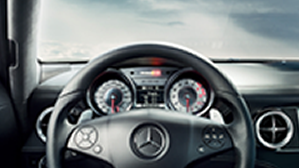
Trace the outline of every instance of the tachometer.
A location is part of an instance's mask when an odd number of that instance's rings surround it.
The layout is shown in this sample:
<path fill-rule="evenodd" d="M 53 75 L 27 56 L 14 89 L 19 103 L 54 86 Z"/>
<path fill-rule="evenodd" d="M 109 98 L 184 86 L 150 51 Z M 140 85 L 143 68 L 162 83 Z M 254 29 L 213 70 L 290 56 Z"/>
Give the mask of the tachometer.
<path fill-rule="evenodd" d="M 194 80 L 189 78 L 185 78 L 178 81 L 172 85 L 169 92 L 170 102 L 175 109 L 176 110 L 184 112 L 188 112 L 193 113 L 200 111 L 206 104 L 208 100 L 207 90 L 205 88 L 200 82 Z"/>
<path fill-rule="evenodd" d="M 130 109 L 132 105 L 132 94 L 129 88 L 126 84 L 119 80 L 107 80 L 109 81 L 105 82 L 98 87 L 95 91 L 94 96 L 94 100 L 97 106 L 103 113 L 107 114 L 111 114 L 126 111 Z"/>

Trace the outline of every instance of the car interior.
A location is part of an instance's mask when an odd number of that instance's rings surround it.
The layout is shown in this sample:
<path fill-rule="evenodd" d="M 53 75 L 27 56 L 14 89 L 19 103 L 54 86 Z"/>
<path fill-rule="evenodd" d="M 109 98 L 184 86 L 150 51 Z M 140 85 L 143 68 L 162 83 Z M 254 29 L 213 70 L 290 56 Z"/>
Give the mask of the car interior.
<path fill-rule="evenodd" d="M 299 87 L 299 65 L 298 56 L 285 55 L 278 57 L 258 57 L 256 53 L 264 54 L 265 45 L 253 52 L 257 56 L 251 59 L 235 55 L 228 58 L 217 58 L 210 56 L 208 50 L 194 49 L 187 44 L 164 40 L 135 40 L 111 46 L 107 38 L 108 49 L 98 52 L 87 60 L 62 57 L 56 51 L 57 57 L 51 55 L 46 59 L 42 59 L 40 52 L 43 48 L 39 45 L 41 40 L 41 24 L 46 6 L 42 0 L 0 0 L 0 147 L 1 151 L 0 168 L 60 168 L 64 167 L 77 168 L 168 168 L 297 168 L 299 164 Z M 153 3 L 157 1 L 100 1 L 60 0 L 66 4 L 78 3 L 81 7 L 86 3 L 90 3 L 97 8 L 98 3 L 117 4 L 120 11 L 122 3 Z M 158 3 L 157 13 L 164 9 L 178 9 L 168 0 Z M 296 43 L 295 37 L 299 37 L 298 29 L 291 23 L 293 34 L 283 39 L 292 38 L 292 42 Z M 180 22 L 169 22 L 168 26 L 172 28 L 177 27 L 180 32 L 185 33 Z M 234 1 L 217 0 L 213 9 L 217 11 L 219 3 L 224 6 Z M 51 10 L 53 16 L 61 9 L 67 11 L 64 5 Z M 158 26 L 158 18 L 154 17 L 157 22 L 143 23 Z M 254 21 L 261 20 L 264 15 L 260 13 Z M 274 45 L 269 48 L 275 52 L 279 47 Z M 294 44 L 292 52 L 298 51 L 298 45 Z M 107 33 L 113 38 L 122 34 Z M 286 21 L 299 21 L 290 16 Z M 290 6 L 280 6 L 274 2 L 281 9 L 286 9 Z M 261 38 L 263 34 L 255 34 L 256 38 Z M 67 12 L 59 17 L 63 18 L 67 16 Z M 85 36 L 85 33 L 71 36 Z M 115 29 L 125 29 L 116 25 Z M 71 18 L 79 22 L 80 18 Z M 200 0 L 200 4 L 204 5 L 204 1 Z M 276 19 L 281 17 L 273 14 Z M 216 46 L 217 52 L 221 46 Z M 299 6 L 294 5 L 290 10 Z M 193 3 L 188 1 L 179 3 Z M 83 9 L 77 7 L 78 12 Z M 265 2 L 256 2 L 260 5 Z M 54 28 L 48 25 L 49 30 Z M 165 2 L 166 6 L 161 5 Z"/>

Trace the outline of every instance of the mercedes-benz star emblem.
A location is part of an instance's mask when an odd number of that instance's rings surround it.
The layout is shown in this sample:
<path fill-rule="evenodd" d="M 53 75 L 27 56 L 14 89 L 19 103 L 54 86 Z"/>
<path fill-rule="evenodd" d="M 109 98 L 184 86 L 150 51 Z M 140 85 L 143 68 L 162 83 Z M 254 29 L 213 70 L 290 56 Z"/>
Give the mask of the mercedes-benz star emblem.
<path fill-rule="evenodd" d="M 133 150 L 137 155 L 143 158 L 147 158 L 148 159 L 157 157 L 165 148 L 166 139 L 165 135 L 162 130 L 158 127 L 154 125 L 143 125 L 135 130 L 132 137 L 133 145 L 132 143 Z"/>

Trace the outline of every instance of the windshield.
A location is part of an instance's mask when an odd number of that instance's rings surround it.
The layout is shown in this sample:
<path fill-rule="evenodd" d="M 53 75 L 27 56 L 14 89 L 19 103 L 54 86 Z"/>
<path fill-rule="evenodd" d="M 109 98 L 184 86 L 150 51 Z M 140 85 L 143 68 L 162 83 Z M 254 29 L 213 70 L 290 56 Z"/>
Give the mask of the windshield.
<path fill-rule="evenodd" d="M 42 5 L 42 9 L 39 50 L 39 58 L 43 61 L 77 61 L 88 60 L 99 55 L 104 52 L 115 47 L 133 42 L 146 41 L 161 41 L 174 43 L 188 47 L 211 58 L 224 59 L 236 58 L 239 59 L 299 59 L 299 0 L 242 0 L 45 0 Z"/>

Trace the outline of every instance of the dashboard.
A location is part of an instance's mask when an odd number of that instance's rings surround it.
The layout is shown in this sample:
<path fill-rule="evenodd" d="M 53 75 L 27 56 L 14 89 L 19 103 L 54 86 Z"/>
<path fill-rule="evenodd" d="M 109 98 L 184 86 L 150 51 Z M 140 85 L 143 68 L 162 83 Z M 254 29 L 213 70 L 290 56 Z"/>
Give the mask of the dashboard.
<path fill-rule="evenodd" d="M 130 64 L 122 64 L 110 68 L 97 76 L 90 85 L 84 97 L 78 101 L 69 112 L 68 120 L 72 123 L 82 122 L 95 118 L 127 112 L 133 109 L 146 108 L 148 107 L 166 109 L 206 118 L 220 122 L 228 123 L 232 121 L 231 108 L 228 103 L 224 103 L 214 95 L 213 89 L 205 79 L 199 73 L 188 67 L 185 67 L 178 64 L 144 65 L 131 66 Z M 299 91 L 297 88 L 299 84 L 297 76 L 299 76 L 299 69 L 294 68 L 293 64 L 279 63 L 220 63 L 216 64 L 230 79 L 236 86 L 243 96 L 249 108 L 256 133 L 257 148 L 257 160 L 256 167 L 286 167 L 297 167 L 295 158 L 299 156 L 299 138 L 298 109 Z M 46 64 L 43 66 L 44 74 L 43 72 L 44 80 L 31 96 L 29 110 L 30 108 L 30 117 L 36 125 L 23 148 L 22 153 L 23 160 L 25 167 L 43 167 L 44 164 L 45 146 L 47 126 L 54 104 L 59 94 L 68 81 L 86 65 L 68 65 L 69 69 L 65 71 L 65 65 L 52 67 Z M 233 161 L 233 153 L 226 153 L 213 159 L 222 164 L 228 164 L 221 162 L 224 160 Z M 272 134 L 266 129 L 271 128 L 273 119 L 274 118 L 278 127 L 283 131 Z M 56 74 L 52 76 L 48 74 Z"/>

